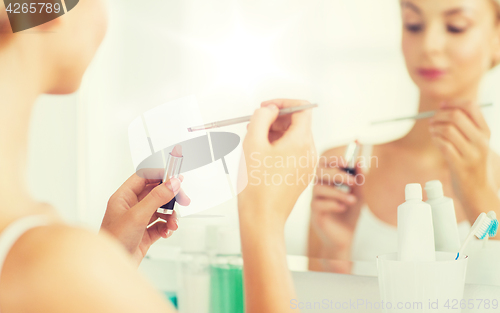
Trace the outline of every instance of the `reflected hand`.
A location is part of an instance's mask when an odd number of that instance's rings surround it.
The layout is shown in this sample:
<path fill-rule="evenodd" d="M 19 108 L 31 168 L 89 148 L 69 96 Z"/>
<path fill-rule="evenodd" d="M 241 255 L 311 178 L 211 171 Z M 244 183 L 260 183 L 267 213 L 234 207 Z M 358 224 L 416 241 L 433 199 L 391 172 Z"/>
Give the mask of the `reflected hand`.
<path fill-rule="evenodd" d="M 472 102 L 449 102 L 443 103 L 430 122 L 430 131 L 434 142 L 438 147 L 446 160 L 451 171 L 454 191 L 465 207 L 469 220 L 474 221 L 478 214 L 485 209 L 481 203 L 490 207 L 494 204 L 499 209 L 499 201 L 491 174 L 493 173 L 490 160 L 491 154 L 489 143 L 491 133 L 481 111 L 480 106 Z"/>
<path fill-rule="evenodd" d="M 360 212 L 363 203 L 362 186 L 356 183 L 355 176 L 344 171 L 336 164 L 327 162 L 329 156 L 325 153 L 321 159 L 320 165 L 317 170 L 318 181 L 313 188 L 313 197 L 311 203 L 311 221 L 313 229 L 321 240 L 323 245 L 321 258 L 331 258 L 339 260 L 349 260 L 351 247 L 355 228 Z M 344 184 L 350 187 L 350 192 L 348 193 L 341 190 L 336 186 Z M 356 175 L 362 172 L 359 162 L 356 166 Z"/>

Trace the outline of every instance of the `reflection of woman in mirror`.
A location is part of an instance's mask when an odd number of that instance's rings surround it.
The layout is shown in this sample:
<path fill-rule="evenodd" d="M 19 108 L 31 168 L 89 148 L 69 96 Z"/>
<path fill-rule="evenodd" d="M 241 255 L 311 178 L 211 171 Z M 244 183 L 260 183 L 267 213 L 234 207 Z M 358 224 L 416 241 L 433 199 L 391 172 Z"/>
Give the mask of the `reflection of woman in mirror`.
<path fill-rule="evenodd" d="M 386 144 L 374 146 L 372 153 L 378 164 L 372 164 L 364 185 L 353 184 L 353 177 L 336 167 L 320 164 L 320 168 L 331 177 L 341 177 L 351 185 L 351 193 L 344 193 L 334 186 L 335 181 L 323 180 L 314 187 L 308 252 L 310 257 L 362 260 L 374 260 L 377 255 L 397 251 L 397 208 L 404 200 L 404 188 L 407 183 L 417 182 L 423 185 L 428 181 L 438 179 L 444 184 L 444 194 L 454 199 L 460 236 L 464 237 L 479 213 L 494 210 L 500 215 L 500 202 L 498 195 L 500 184 L 500 157 L 489 149 L 490 132 L 478 104 L 478 91 L 483 76 L 500 61 L 500 1 L 494 0 L 401 0 L 403 28 L 402 46 L 407 68 L 420 93 L 419 112 L 439 110 L 433 119 L 417 121 L 409 133 L 400 139 Z M 326 159 L 344 154 L 345 146 L 325 151 Z"/>

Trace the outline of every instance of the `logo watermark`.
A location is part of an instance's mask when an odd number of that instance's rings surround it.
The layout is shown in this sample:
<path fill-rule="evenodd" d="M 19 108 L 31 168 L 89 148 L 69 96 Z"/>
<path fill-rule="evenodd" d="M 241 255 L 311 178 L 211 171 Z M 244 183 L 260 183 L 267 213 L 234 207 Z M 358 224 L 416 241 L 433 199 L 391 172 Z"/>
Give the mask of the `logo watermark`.
<path fill-rule="evenodd" d="M 348 168 L 348 164 L 341 157 L 333 156 L 327 157 L 322 155 L 318 158 L 314 155 L 309 154 L 300 157 L 290 156 L 264 156 L 259 152 L 252 152 L 248 163 L 249 173 L 249 184 L 255 186 L 263 184 L 269 186 L 288 185 L 286 186 L 313 184 L 341 185 L 348 184 L 348 178 L 352 185 L 362 186 L 367 181 L 363 169 L 367 169 L 370 167 L 378 167 L 378 158 L 374 156 L 358 158 L 357 167 L 354 174 L 349 178 L 346 174 L 342 169 Z M 301 173 L 302 169 L 314 167 L 317 163 L 319 165 L 315 173 L 305 174 Z M 279 169 L 294 169 L 286 174 L 279 173 Z M 337 167 L 338 171 L 331 171 Z"/>
<path fill-rule="evenodd" d="M 460 309 L 467 309 L 472 310 L 476 309 L 489 310 L 497 310 L 499 307 L 499 299 L 479 299 L 430 299 L 426 302 L 406 302 L 402 301 L 398 302 L 372 301 L 365 299 L 352 299 L 341 301 L 330 299 L 322 299 L 318 301 L 300 301 L 296 299 L 291 299 L 289 305 L 290 309 L 294 309 L 301 310 L 305 309 L 326 310 L 344 310 L 348 311 L 357 310 L 391 310 L 395 311 L 400 310 L 423 310 L 424 308 L 428 310 L 453 311 Z"/>
<path fill-rule="evenodd" d="M 14 33 L 29 29 L 43 24 L 55 19 L 65 14 L 74 8 L 78 4 L 79 0 L 4 0 L 6 10 L 12 30 Z"/>

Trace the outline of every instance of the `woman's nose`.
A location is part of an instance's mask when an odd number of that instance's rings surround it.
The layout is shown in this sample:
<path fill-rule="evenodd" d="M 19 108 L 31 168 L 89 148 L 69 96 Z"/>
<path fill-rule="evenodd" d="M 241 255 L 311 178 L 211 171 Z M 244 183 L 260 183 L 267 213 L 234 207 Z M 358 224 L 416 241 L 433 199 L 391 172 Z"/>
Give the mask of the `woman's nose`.
<path fill-rule="evenodd" d="M 442 29 L 442 26 L 437 23 L 429 24 L 424 33 L 423 44 L 423 49 L 425 54 L 429 55 L 433 55 L 438 54 L 442 52 L 444 48 L 446 40 L 446 35 L 445 30 Z"/>

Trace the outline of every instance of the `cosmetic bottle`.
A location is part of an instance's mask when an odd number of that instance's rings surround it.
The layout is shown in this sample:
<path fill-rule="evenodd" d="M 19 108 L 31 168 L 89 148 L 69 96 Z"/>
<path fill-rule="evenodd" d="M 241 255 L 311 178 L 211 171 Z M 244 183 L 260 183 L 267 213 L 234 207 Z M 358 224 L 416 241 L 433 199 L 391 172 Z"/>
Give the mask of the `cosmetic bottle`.
<path fill-rule="evenodd" d="M 178 303 L 180 313 L 209 313 L 210 275 L 210 265 L 209 258 L 206 252 L 206 239 L 205 227 L 200 226 L 183 229 L 181 242 L 182 250 L 180 264 L 180 272 Z"/>
<path fill-rule="evenodd" d="M 452 199 L 444 196 L 442 183 L 438 180 L 434 180 L 426 183 L 425 188 L 428 200 L 426 202 L 432 207 L 432 216 L 434 232 L 435 248 L 436 251 L 456 252 L 460 249 L 460 241 L 454 204 Z"/>
<path fill-rule="evenodd" d="M 241 255 L 241 248 L 239 232 L 237 229 L 232 229 L 224 228 L 218 230 L 217 237 L 217 250 L 216 254 L 211 261 L 210 272 L 210 313 L 244 313 L 243 270 L 243 261 Z"/>
<path fill-rule="evenodd" d="M 431 209 L 430 205 L 422 201 L 422 189 L 420 184 L 407 184 L 405 188 L 405 202 L 398 207 L 397 215 L 398 243 L 398 260 L 403 261 L 435 261 L 434 233 L 433 226 Z"/>

